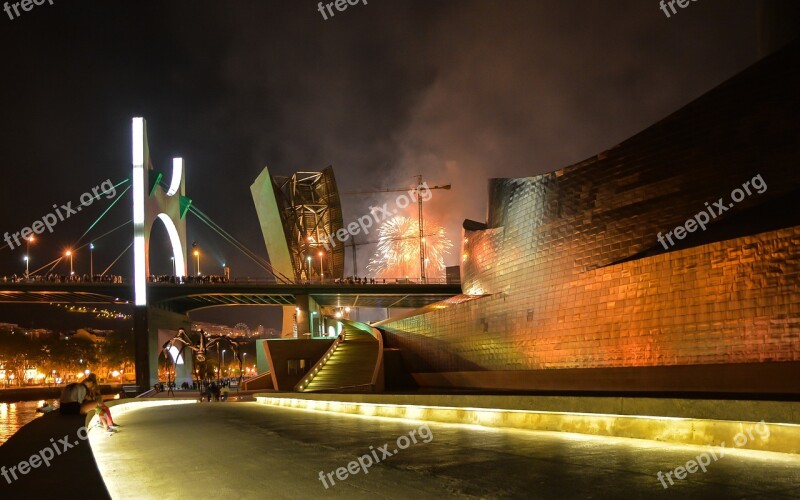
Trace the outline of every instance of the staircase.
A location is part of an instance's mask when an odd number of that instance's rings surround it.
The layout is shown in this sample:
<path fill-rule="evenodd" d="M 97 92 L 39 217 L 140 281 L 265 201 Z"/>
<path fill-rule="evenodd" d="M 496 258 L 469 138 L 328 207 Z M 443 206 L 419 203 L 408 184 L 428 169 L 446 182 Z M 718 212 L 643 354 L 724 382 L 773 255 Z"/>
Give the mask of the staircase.
<path fill-rule="evenodd" d="M 343 327 L 340 341 L 335 342 L 322 358 L 308 373 L 294 389 L 300 392 L 311 392 L 344 390 L 357 391 L 371 391 L 375 389 L 376 372 L 382 365 L 382 342 L 370 333 L 371 327 L 353 322 L 342 320 Z"/>

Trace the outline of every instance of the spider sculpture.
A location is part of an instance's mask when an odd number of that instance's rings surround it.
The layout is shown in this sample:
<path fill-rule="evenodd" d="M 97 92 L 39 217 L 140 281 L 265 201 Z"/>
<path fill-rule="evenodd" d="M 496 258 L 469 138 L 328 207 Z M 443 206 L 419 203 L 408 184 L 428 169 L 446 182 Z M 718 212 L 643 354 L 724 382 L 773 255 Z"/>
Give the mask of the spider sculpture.
<path fill-rule="evenodd" d="M 198 376 L 198 382 L 201 382 L 199 374 L 206 374 L 206 363 L 208 356 L 208 351 L 215 347 L 218 352 L 221 344 L 226 345 L 233 353 L 239 364 L 239 372 L 241 378 L 242 365 L 243 361 L 240 355 L 240 350 L 238 342 L 225 335 L 209 335 L 205 332 L 201 330 L 198 343 L 193 342 L 183 327 L 178 330 L 178 334 L 163 344 L 162 349 L 168 357 L 172 347 L 180 346 L 175 359 L 180 358 L 188 347 L 192 352 L 195 364 L 200 369 L 195 371 Z M 171 383 L 170 379 L 167 383 Z"/>

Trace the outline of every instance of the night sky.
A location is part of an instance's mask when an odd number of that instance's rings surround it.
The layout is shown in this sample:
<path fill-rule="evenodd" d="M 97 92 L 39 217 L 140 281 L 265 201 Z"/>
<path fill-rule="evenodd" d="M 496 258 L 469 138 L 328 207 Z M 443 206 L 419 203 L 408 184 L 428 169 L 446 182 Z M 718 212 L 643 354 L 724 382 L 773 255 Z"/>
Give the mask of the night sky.
<path fill-rule="evenodd" d="M 431 184 L 453 184 L 453 190 L 436 192 L 425 214 L 444 223 L 457 245 L 463 218 L 484 219 L 487 178 L 538 175 L 582 160 L 618 143 L 679 108 L 759 59 L 756 0 L 699 0 L 667 19 L 656 0 L 614 1 L 408 1 L 368 0 L 324 20 L 315 2 L 302 0 L 170 1 L 53 0 L 11 20 L 0 11 L 2 188 L 0 199 L 0 232 L 15 232 L 109 178 L 117 183 L 129 175 L 131 117 L 146 117 L 154 165 L 169 173 L 172 156 L 184 156 L 187 166 L 187 195 L 207 214 L 260 255 L 266 254 L 248 187 L 266 164 L 278 175 L 333 165 L 341 192 L 409 186 L 418 172 Z M 69 249 L 110 201 L 104 200 L 45 232 L 31 250 L 32 268 L 37 268 Z M 203 250 L 202 273 L 221 273 L 223 261 L 231 266 L 233 276 L 264 275 L 257 267 L 189 215 L 189 242 L 197 241 Z M 95 271 L 106 268 L 132 240 L 132 226 L 96 242 Z M 345 225 L 394 196 L 344 198 Z M 99 235 L 131 218 L 130 192 L 91 233 Z M 153 272 L 171 272 L 164 230 L 155 230 L 151 259 Z M 24 250 L 0 249 L 0 275 L 24 272 Z M 129 275 L 133 259 L 129 252 L 108 272 Z M 76 272 L 89 272 L 87 251 L 75 255 Z M 373 248 L 359 252 L 362 269 Z M 55 270 L 67 274 L 67 260 Z M 457 249 L 447 264 L 458 263 Z"/>

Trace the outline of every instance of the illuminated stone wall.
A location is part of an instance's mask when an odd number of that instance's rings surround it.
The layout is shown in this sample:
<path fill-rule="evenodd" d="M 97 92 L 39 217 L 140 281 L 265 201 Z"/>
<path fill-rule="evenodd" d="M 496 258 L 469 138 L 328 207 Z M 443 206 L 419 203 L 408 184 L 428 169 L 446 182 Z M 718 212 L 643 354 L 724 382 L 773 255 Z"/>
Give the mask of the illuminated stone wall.
<path fill-rule="evenodd" d="M 786 362 L 800 371 L 800 288 L 800 129 L 797 118 L 800 107 L 800 47 L 797 43 L 758 64 L 670 116 L 614 148 L 578 164 L 538 177 L 490 180 L 488 218 L 484 225 L 468 221 L 463 234 L 461 268 L 464 293 L 481 298 L 434 305 L 414 316 L 384 324 L 388 347 L 401 347 L 406 365 L 414 373 L 517 371 L 569 369 L 688 366 Z M 706 231 L 697 230 L 667 249 L 656 239 L 723 198 L 724 212 L 709 221 Z M 750 180 L 751 194 L 734 203 L 730 193 Z M 758 175 L 765 186 L 759 194 L 751 185 Z"/>

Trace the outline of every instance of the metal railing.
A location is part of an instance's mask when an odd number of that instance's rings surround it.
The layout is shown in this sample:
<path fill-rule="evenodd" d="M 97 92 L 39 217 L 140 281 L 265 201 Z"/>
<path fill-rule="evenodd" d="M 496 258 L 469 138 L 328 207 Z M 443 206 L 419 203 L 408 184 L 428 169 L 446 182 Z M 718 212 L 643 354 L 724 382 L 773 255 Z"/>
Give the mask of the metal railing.
<path fill-rule="evenodd" d="M 294 285 L 311 286 L 345 286 L 349 285 L 356 286 L 411 285 L 423 285 L 446 284 L 459 285 L 461 280 L 449 280 L 445 278 L 429 278 L 425 280 L 410 278 L 398 278 L 362 279 L 358 280 L 345 278 L 337 279 L 312 280 L 297 281 Z M 271 278 L 259 277 L 247 277 L 225 278 L 221 276 L 195 277 L 151 277 L 146 281 L 150 285 L 243 285 L 277 285 L 282 284 Z M 48 279 L 44 277 L 22 278 L 11 278 L 6 276 L 0 278 L 0 283 L 11 284 L 37 284 L 70 285 L 80 284 L 85 285 L 130 285 L 131 281 L 127 278 L 117 277 L 117 279 L 86 279 L 82 277 L 70 279 Z"/>

